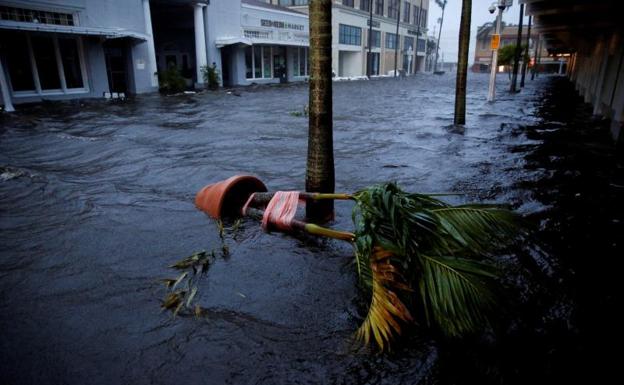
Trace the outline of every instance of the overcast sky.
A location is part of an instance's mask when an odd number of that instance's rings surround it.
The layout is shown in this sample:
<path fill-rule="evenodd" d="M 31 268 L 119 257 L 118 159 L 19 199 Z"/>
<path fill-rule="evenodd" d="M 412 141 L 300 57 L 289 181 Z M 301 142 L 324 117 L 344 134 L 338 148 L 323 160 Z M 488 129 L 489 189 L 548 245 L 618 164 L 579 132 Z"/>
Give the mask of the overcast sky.
<path fill-rule="evenodd" d="M 462 0 L 448 0 L 446 8 L 440 44 L 440 59 L 444 53 L 444 62 L 457 62 L 458 48 L 458 39 Z M 491 15 L 488 10 L 489 7 L 495 0 L 472 0 L 472 14 L 470 44 L 469 63 L 472 63 L 474 59 L 474 51 L 477 28 L 487 22 L 495 21 L 495 15 Z M 517 24 L 519 20 L 519 12 L 520 8 L 518 0 L 514 0 L 514 5 L 503 13 L 503 21 L 509 24 Z M 434 27 L 441 16 L 441 8 L 436 4 L 434 0 L 430 0 L 430 16 L 428 22 L 429 34 L 433 34 Z M 524 22 L 525 28 L 528 21 L 528 17 L 524 17 Z M 436 27 L 436 40 L 439 26 Z"/>

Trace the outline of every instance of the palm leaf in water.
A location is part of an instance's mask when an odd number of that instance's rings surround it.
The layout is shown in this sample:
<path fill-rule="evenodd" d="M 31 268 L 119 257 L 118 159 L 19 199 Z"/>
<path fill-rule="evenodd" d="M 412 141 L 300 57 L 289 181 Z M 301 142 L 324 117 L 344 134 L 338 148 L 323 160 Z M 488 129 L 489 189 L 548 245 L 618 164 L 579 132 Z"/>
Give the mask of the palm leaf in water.
<path fill-rule="evenodd" d="M 476 205 L 452 206 L 432 196 L 406 193 L 391 183 L 371 187 L 354 194 L 356 204 L 353 215 L 356 232 L 355 251 L 358 274 L 372 298 L 367 315 L 356 336 L 365 343 L 373 341 L 382 349 L 387 348 L 394 335 L 401 334 L 401 324 L 412 319 L 408 309 L 397 297 L 397 286 L 403 291 L 420 297 L 420 301 L 409 301 L 422 304 L 422 308 L 411 310 L 421 312 L 429 325 L 438 328 L 448 336 L 458 336 L 478 330 L 487 324 L 487 312 L 494 304 L 491 286 L 498 274 L 488 260 L 495 251 L 506 245 L 520 234 L 515 214 L 498 206 Z M 392 274 L 380 274 L 379 265 L 394 267 Z M 401 307 L 399 312 L 388 311 L 387 304 L 396 304 L 398 299 Z"/>
<path fill-rule="evenodd" d="M 396 291 L 409 291 L 409 287 L 405 283 L 399 271 L 392 263 L 393 254 L 377 246 L 370 257 L 372 296 L 367 315 L 356 333 L 356 338 L 368 345 L 373 339 L 382 350 L 390 346 L 393 336 L 401 333 L 401 324 L 412 320 L 410 312 L 397 295 Z"/>

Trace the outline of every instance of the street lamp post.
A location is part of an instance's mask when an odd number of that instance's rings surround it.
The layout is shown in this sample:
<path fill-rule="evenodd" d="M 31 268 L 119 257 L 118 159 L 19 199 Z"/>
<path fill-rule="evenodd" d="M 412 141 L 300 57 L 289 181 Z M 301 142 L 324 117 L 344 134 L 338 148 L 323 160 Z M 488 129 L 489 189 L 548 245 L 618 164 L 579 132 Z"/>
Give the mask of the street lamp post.
<path fill-rule="evenodd" d="M 494 13 L 498 8 L 498 13 L 496 21 L 496 26 L 495 35 L 498 43 L 500 43 L 500 39 L 502 19 L 502 14 L 505 8 L 512 6 L 514 0 L 498 0 L 497 2 L 492 4 L 489 8 L 490 13 Z M 488 96 L 487 100 L 492 103 L 495 99 L 495 90 L 497 69 L 498 49 L 498 44 L 494 45 L 493 43 L 492 48 L 493 50 L 492 55 L 491 70 Z"/>

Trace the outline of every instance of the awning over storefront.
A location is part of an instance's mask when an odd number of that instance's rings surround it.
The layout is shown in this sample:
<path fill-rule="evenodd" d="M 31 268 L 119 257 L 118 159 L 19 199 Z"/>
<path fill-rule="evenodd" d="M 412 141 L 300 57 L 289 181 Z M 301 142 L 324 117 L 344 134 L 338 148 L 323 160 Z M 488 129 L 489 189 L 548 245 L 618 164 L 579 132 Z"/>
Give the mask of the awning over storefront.
<path fill-rule="evenodd" d="M 307 47 L 310 45 L 307 41 L 287 40 L 261 39 L 256 38 L 234 37 L 230 38 L 219 38 L 215 40 L 215 44 L 217 48 L 222 48 L 229 45 L 239 44 L 250 45 L 267 45 L 284 46 Z"/>
<path fill-rule="evenodd" d="M 140 40 L 148 40 L 148 36 L 141 33 L 121 29 L 105 28 L 98 28 L 74 26 L 70 26 L 46 24 L 42 24 L 26 22 L 19 22 L 6 20 L 2 20 L 0 23 L 0 29 L 11 30 L 18 30 L 40 32 L 61 33 L 68 34 L 83 35 L 102 36 L 109 39 L 128 37 Z"/>
<path fill-rule="evenodd" d="M 227 38 L 216 38 L 215 43 L 217 48 L 221 48 L 230 45 L 238 44 L 251 45 L 253 44 L 251 40 L 251 39 L 246 38 L 242 37 L 229 37 Z"/>

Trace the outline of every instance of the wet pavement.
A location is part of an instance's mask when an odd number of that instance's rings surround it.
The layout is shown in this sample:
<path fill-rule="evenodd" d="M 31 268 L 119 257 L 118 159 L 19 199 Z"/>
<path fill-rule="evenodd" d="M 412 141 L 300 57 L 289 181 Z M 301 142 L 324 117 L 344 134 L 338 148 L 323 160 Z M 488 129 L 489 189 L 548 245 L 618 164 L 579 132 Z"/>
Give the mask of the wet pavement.
<path fill-rule="evenodd" d="M 125 102 L 52 103 L 23 108 L 16 114 L 0 118 L 0 384 L 299 384 L 317 383 L 346 384 L 489 384 L 570 383 L 607 374 L 616 360 L 608 351 L 620 324 L 616 309 L 621 300 L 616 262 L 623 255 L 624 169 L 609 138 L 607 124 L 593 119 L 566 79 L 540 77 L 518 95 L 505 94 L 506 79 L 499 79 L 499 100 L 494 104 L 484 103 L 488 76 L 470 74 L 467 124 L 463 131 L 452 127 L 454 78 L 450 76 L 335 83 L 334 128 L 337 190 L 350 192 L 381 181 L 398 181 L 404 189 L 421 192 L 461 192 L 454 200 L 510 203 L 536 231 L 523 247 L 500 259 L 506 267 L 504 298 L 493 331 L 455 342 L 414 330 L 393 354 L 379 355 L 353 351 L 350 338 L 361 320 L 363 299 L 356 289 L 351 249 L 343 244 L 263 233 L 256 222 L 246 220 L 236 232 L 226 232 L 229 256 L 218 259 L 201 282 L 196 301 L 208 311 L 200 319 L 160 312 L 160 303 L 166 292 L 159 279 L 177 276 L 168 265 L 198 250 L 221 247 L 216 224 L 193 207 L 194 194 L 204 185 L 240 173 L 254 173 L 272 189 L 303 189 L 308 119 L 294 115 L 308 102 L 306 85 L 239 89 L 240 96 L 223 92 L 183 96 L 145 96 Z M 350 204 L 338 202 L 335 228 L 350 227 Z"/>

